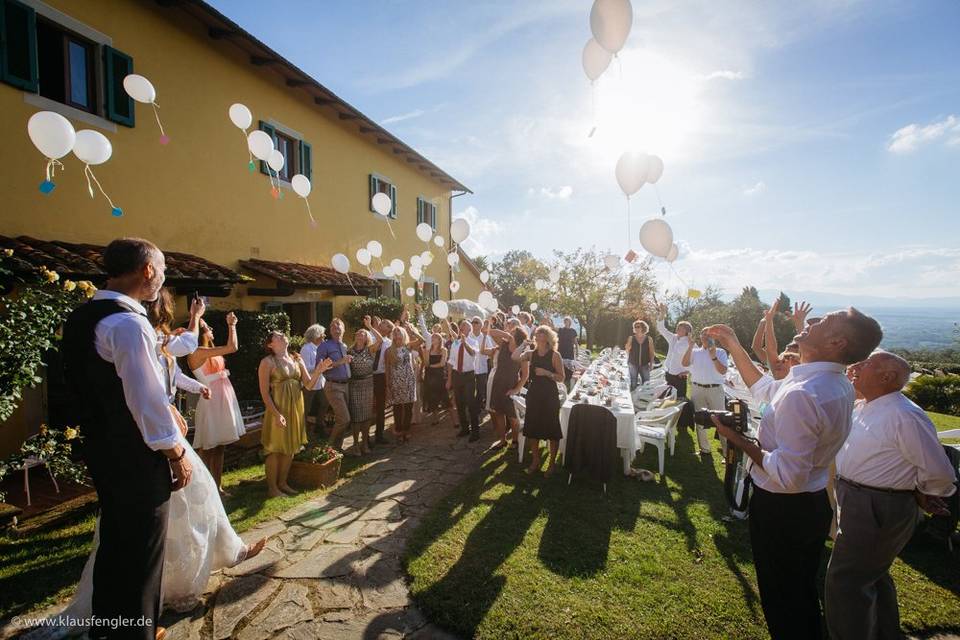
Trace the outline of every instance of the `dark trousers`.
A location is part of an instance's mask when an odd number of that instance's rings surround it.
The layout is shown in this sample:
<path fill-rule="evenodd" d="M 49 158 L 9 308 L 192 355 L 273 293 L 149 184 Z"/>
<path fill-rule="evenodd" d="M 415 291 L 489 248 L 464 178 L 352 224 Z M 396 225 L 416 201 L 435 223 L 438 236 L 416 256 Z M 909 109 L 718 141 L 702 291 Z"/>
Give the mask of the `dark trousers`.
<path fill-rule="evenodd" d="M 384 430 L 386 405 L 386 388 L 385 373 L 373 373 L 374 399 L 374 411 L 376 418 L 376 424 L 375 435 L 377 439 L 382 439 Z"/>
<path fill-rule="evenodd" d="M 832 512 L 826 490 L 809 493 L 787 494 L 772 493 L 755 486 L 750 503 L 749 528 L 761 603 L 772 640 L 790 639 L 805 640 L 823 639 L 821 606 L 816 584 L 825 542 L 829 534 Z"/>
<path fill-rule="evenodd" d="M 458 372 L 454 370 L 452 374 L 452 386 L 456 403 L 461 431 L 471 431 L 475 433 L 479 432 L 479 409 L 476 394 L 476 375 L 472 372 Z"/>
<path fill-rule="evenodd" d="M 475 374 L 476 396 L 478 411 L 478 415 L 484 411 L 486 407 L 487 396 L 488 373 L 483 373 L 481 374 Z"/>
<path fill-rule="evenodd" d="M 93 571 L 92 615 L 103 620 L 108 625 L 90 629 L 90 638 L 112 638 L 154 640 L 161 604 L 161 584 L 169 502 L 164 502 L 158 507 L 142 507 L 128 501 L 119 504 L 102 496 L 99 531 L 100 538 Z M 127 627 L 116 622 L 119 618 L 127 619 Z"/>

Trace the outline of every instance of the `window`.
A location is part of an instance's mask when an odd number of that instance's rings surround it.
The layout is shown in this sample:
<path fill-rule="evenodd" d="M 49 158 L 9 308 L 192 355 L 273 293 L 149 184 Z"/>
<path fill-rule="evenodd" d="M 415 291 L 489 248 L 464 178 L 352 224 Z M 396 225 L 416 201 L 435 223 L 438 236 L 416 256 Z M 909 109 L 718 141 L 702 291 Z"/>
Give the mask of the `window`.
<path fill-rule="evenodd" d="M 278 129 L 278 127 L 263 121 L 259 121 L 259 129 L 271 136 L 274 141 L 275 148 L 284 155 L 284 165 L 279 174 L 279 179 L 289 183 L 293 176 L 300 173 L 312 180 L 312 146 L 303 140 L 297 138 L 294 134 Z M 260 162 L 261 172 L 270 176 L 267 163 Z"/>
<path fill-rule="evenodd" d="M 439 298 L 439 285 L 435 282 L 425 281 L 423 284 L 422 289 L 418 288 L 416 299 L 417 302 L 431 303 Z"/>
<path fill-rule="evenodd" d="M 437 206 L 422 197 L 418 197 L 417 202 L 417 224 L 427 222 L 435 232 L 437 228 Z"/>
<path fill-rule="evenodd" d="M 394 279 L 380 279 L 381 287 L 381 295 L 384 297 L 396 299 L 401 299 L 401 288 L 399 283 Z"/>
<path fill-rule="evenodd" d="M 397 219 L 398 215 L 397 192 L 397 188 L 388 180 L 380 176 L 374 174 L 370 174 L 369 179 L 369 189 L 368 206 L 371 212 L 374 212 L 372 201 L 374 195 L 378 193 L 384 193 L 391 198 L 392 207 L 388 217 L 392 219 Z"/>
<path fill-rule="evenodd" d="M 122 88 L 122 79 L 133 71 L 133 58 L 107 45 L 109 38 L 71 18 L 38 4 L 39 10 L 17 0 L 0 0 L 0 79 L 6 83 L 49 100 L 132 127 L 134 123 L 134 103 Z"/>

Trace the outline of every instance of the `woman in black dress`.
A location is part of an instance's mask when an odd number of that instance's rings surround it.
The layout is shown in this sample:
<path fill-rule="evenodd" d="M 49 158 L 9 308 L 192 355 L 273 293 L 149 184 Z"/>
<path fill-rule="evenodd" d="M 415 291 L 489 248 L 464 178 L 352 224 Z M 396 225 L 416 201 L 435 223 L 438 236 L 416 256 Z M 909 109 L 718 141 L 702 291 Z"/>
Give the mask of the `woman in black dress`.
<path fill-rule="evenodd" d="M 424 350 L 425 371 L 424 376 L 424 401 L 423 410 L 432 416 L 431 424 L 438 424 L 440 412 L 446 408 L 448 404 L 445 383 L 445 368 L 447 360 L 447 349 L 443 344 L 443 336 L 439 333 L 435 332 L 431 334 L 429 350 Z"/>
<path fill-rule="evenodd" d="M 549 440 L 549 454 L 548 467 L 545 473 L 549 478 L 553 473 L 562 432 L 559 418 L 560 402 L 557 384 L 563 382 L 564 374 L 561 356 L 557 350 L 557 334 L 547 326 L 542 325 L 534 331 L 533 345 L 529 339 L 514 350 L 512 358 L 515 362 L 529 363 L 531 381 L 526 396 L 526 409 L 523 430 L 525 437 L 531 440 L 532 463 L 524 472 L 531 474 L 537 471 L 541 466 L 540 440 Z"/>
<path fill-rule="evenodd" d="M 528 336 L 515 322 L 507 332 L 492 328 L 489 331 L 489 335 L 498 346 L 495 350 L 497 361 L 489 401 L 489 407 L 495 428 L 495 433 L 499 439 L 491 448 L 498 448 L 508 445 L 506 424 L 509 424 L 512 443 L 509 450 L 514 450 L 517 446 L 519 423 L 516 409 L 512 397 L 518 394 L 525 385 L 529 375 L 529 362 L 516 362 L 512 357 L 513 352 L 526 341 Z"/>

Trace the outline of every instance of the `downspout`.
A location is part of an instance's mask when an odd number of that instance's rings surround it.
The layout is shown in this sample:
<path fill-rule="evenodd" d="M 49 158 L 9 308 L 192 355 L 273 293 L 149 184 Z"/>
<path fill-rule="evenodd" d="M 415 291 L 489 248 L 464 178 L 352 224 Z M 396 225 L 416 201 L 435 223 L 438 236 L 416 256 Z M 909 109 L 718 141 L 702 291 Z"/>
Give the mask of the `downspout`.
<path fill-rule="evenodd" d="M 470 192 L 465 190 L 458 193 L 451 192 L 448 203 L 448 246 L 452 246 L 453 242 L 450 233 L 450 227 L 452 226 L 453 212 L 453 198 L 463 196 Z M 454 275 L 453 268 L 448 265 L 448 283 L 454 280 Z M 450 297 L 448 299 L 452 300 L 452 295 L 453 295 L 448 286 L 446 289 L 447 293 Z M 446 261 L 446 256 L 444 258 Z"/>

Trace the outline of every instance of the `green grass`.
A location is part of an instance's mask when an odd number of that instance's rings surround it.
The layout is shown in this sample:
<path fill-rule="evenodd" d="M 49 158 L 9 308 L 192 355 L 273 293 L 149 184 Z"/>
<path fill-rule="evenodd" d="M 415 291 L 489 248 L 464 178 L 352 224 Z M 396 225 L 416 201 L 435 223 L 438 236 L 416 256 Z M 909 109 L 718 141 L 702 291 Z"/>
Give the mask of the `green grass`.
<path fill-rule="evenodd" d="M 494 457 L 429 513 L 415 535 L 405 560 L 416 602 L 429 619 L 463 636 L 484 639 L 527 638 L 768 638 L 760 608 L 746 522 L 723 520 L 727 513 L 721 490 L 719 458 L 705 463 L 692 453 L 691 434 L 681 432 L 675 457 L 667 457 L 667 482 L 642 483 L 617 476 L 604 497 L 599 487 L 584 478 L 567 487 L 565 473 L 551 479 L 524 476 L 515 458 Z M 912 631 L 957 628 L 960 618 L 960 563 L 939 548 L 911 546 L 892 568 L 899 591 L 904 628 Z M 640 458 L 643 467 L 655 469 L 655 452 L 651 447 Z"/>
<path fill-rule="evenodd" d="M 942 431 L 960 428 L 960 416 L 956 416 L 929 411 L 925 412 L 931 420 L 938 431 Z M 948 438 L 942 442 L 953 444 L 960 444 L 960 438 Z"/>
<path fill-rule="evenodd" d="M 90 551 L 94 532 L 95 516 L 88 508 L 50 527 L 29 531 L 18 536 L 0 535 L 0 615 L 2 619 L 51 605 L 72 595 Z M 327 489 L 304 492 L 295 496 L 267 498 L 263 464 L 256 464 L 224 472 L 223 488 L 233 495 L 224 503 L 231 522 L 238 533 L 277 516 L 294 506 L 324 493 Z M 350 476 L 364 467 L 355 458 L 344 457 L 340 476 Z"/>

